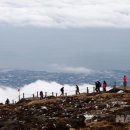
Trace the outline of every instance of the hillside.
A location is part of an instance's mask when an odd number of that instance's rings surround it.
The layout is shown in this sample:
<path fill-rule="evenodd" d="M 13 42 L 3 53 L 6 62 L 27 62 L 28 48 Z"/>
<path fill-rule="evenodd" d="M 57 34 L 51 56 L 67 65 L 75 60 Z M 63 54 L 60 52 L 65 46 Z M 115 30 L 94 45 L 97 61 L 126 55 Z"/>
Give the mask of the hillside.
<path fill-rule="evenodd" d="M 120 92 L 118 93 L 104 93 L 96 94 L 98 93 L 87 94 L 83 93 L 79 95 L 67 96 L 66 98 L 65 96 L 61 97 L 48 97 L 41 100 L 38 98 L 33 99 L 31 98 L 25 99 L 21 99 L 18 103 L 14 104 L 6 105 L 1 104 L 0 107 L 0 130 L 111 130 L 130 130 L 130 119 L 126 120 L 127 115 L 130 115 L 130 93 L 125 92 L 125 93 L 119 90 L 117 92 Z M 116 122 L 116 117 L 121 115 L 125 115 L 125 123 L 120 123 Z"/>

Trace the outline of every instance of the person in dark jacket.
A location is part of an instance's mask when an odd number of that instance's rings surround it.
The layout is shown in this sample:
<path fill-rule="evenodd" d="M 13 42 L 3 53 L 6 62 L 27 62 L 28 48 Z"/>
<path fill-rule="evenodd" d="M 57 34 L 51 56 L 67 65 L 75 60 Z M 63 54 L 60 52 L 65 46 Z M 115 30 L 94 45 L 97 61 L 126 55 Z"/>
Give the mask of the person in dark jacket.
<path fill-rule="evenodd" d="M 76 87 L 76 95 L 81 93 L 79 91 L 79 86 L 77 84 Z"/>
<path fill-rule="evenodd" d="M 5 102 L 6 105 L 7 103 L 7 106 L 10 102 L 8 98 L 7 98 Z"/>
<path fill-rule="evenodd" d="M 43 99 L 43 91 L 40 91 L 40 99 Z"/>
<path fill-rule="evenodd" d="M 95 83 L 96 88 L 95 89 L 98 94 L 100 91 L 101 83 L 98 81 L 96 82 Z"/>
<path fill-rule="evenodd" d="M 61 91 L 61 95 L 59 96 L 63 96 L 64 94 L 64 87 L 63 87 L 59 90 Z"/>

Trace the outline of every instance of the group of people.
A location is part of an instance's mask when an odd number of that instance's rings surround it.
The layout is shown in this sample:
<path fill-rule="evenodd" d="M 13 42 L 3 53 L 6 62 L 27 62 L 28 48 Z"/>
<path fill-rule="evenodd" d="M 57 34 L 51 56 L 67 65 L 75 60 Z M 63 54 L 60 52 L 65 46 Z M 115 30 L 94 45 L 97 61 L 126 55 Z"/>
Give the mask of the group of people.
<path fill-rule="evenodd" d="M 100 92 L 100 87 L 102 86 L 104 93 L 106 90 L 107 84 L 106 80 L 105 82 L 104 80 L 102 84 L 98 81 L 96 82 L 95 83 L 96 89 L 95 87 L 96 92 Z M 123 77 L 123 86 L 125 90 L 127 86 L 127 76 L 125 74 Z M 114 89 L 116 86 L 116 80 L 114 83 Z"/>
<path fill-rule="evenodd" d="M 96 81 L 95 84 L 95 91 L 98 93 L 102 92 L 100 90 L 100 89 L 102 86 L 103 92 L 106 92 L 107 84 L 108 83 L 104 80 L 102 84 L 100 81 Z M 124 89 L 126 89 L 127 83 L 127 78 L 125 74 L 123 77 L 123 83 Z M 77 84 L 76 87 L 76 95 L 81 93 L 79 91 L 79 87 Z M 61 96 L 65 95 L 64 94 L 64 88 L 63 86 L 60 90 L 61 92 Z M 114 87 L 116 87 L 116 83 L 115 81 Z"/>
<path fill-rule="evenodd" d="M 100 93 L 100 88 L 102 87 L 103 88 L 103 92 L 106 92 L 107 82 L 105 81 L 104 80 L 102 84 L 100 81 L 96 81 L 95 84 L 95 91 L 98 93 Z M 127 86 L 127 78 L 125 74 L 123 77 L 123 86 L 125 90 Z M 80 94 L 79 87 L 80 86 L 76 85 L 76 90 L 75 91 L 76 95 L 79 94 Z M 59 96 L 64 96 L 64 87 L 63 87 L 59 90 L 61 91 L 61 95 Z M 40 99 L 43 99 L 43 91 L 40 91 Z M 8 98 L 7 99 L 5 102 L 5 104 L 9 104 L 10 102 Z M 114 87 L 116 87 L 116 81 L 114 84 Z"/>
<path fill-rule="evenodd" d="M 79 91 L 79 86 L 77 84 L 76 87 L 76 95 L 81 93 Z M 61 95 L 59 96 L 64 96 L 64 87 L 63 87 L 59 90 L 61 91 Z M 43 91 L 40 91 L 40 99 L 43 99 Z"/>
<path fill-rule="evenodd" d="M 102 84 L 100 81 L 96 81 L 95 84 L 95 90 L 98 94 L 99 93 L 102 91 L 100 89 L 102 86 L 103 92 L 106 92 L 107 84 L 108 83 L 104 80 Z M 126 75 L 124 75 L 123 80 L 123 85 L 126 89 L 127 83 L 127 79 Z M 79 87 L 80 86 L 76 85 L 76 92 L 75 90 L 76 95 L 79 94 L 80 94 Z M 59 90 L 61 91 L 61 95 L 59 96 L 64 96 L 64 87 L 63 87 Z M 43 99 L 43 93 L 41 90 L 40 94 L 40 98 Z M 114 86 L 115 88 L 116 86 L 116 82 Z"/>
<path fill-rule="evenodd" d="M 76 91 L 75 91 L 77 96 L 77 94 L 80 94 L 79 90 L 79 86 L 77 84 L 76 86 Z M 59 96 L 64 96 L 64 87 L 63 87 L 59 90 L 61 91 L 61 95 Z"/>
<path fill-rule="evenodd" d="M 107 82 L 105 81 L 103 81 L 102 85 L 100 81 L 96 81 L 95 84 L 95 88 L 96 92 L 98 92 L 99 94 L 101 86 L 103 88 L 103 92 L 106 92 Z"/>

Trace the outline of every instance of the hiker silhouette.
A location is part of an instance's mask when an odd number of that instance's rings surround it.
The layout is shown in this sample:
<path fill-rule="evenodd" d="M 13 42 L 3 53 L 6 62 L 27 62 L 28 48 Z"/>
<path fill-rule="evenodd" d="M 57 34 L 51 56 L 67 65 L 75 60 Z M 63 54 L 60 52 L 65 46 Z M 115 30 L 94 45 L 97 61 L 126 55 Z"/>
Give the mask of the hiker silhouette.
<path fill-rule="evenodd" d="M 40 99 L 43 99 L 43 91 L 40 91 Z"/>
<path fill-rule="evenodd" d="M 95 89 L 97 93 L 100 92 L 101 83 L 98 81 L 96 82 L 95 83 L 96 88 Z"/>
<path fill-rule="evenodd" d="M 63 87 L 59 90 L 61 91 L 61 95 L 59 96 L 63 96 L 64 94 L 64 87 Z"/>
<path fill-rule="evenodd" d="M 10 102 L 8 98 L 7 98 L 5 102 L 5 104 L 9 104 Z"/>
<path fill-rule="evenodd" d="M 79 86 L 77 84 L 76 87 L 76 95 L 81 93 L 79 91 Z"/>

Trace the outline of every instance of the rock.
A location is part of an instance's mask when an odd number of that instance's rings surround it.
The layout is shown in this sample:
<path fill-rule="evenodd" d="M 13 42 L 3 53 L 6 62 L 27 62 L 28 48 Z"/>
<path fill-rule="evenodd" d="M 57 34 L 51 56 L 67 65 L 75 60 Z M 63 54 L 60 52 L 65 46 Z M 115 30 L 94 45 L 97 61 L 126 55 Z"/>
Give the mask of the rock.
<path fill-rule="evenodd" d="M 115 120 L 115 115 L 118 114 L 125 114 L 122 112 L 130 112 L 130 95 L 126 93 L 103 93 L 97 94 L 93 93 L 95 94 L 88 94 L 90 95 L 82 94 L 77 96 L 57 97 L 51 97 L 41 100 L 37 99 L 31 100 L 33 99 L 25 100 L 27 99 L 22 100 L 16 104 L 12 105 L 1 105 L 0 108 L 0 130 L 4 129 L 11 130 L 64 130 L 68 130 L 71 128 L 77 129 L 88 130 L 104 129 L 117 128 L 116 123 L 114 125 L 113 123 Z M 88 115 L 91 115 L 88 120 Z M 128 128 L 128 125 L 126 125 L 125 128 Z M 99 124 L 105 122 L 105 126 L 104 124 Z M 118 127 L 122 128 L 122 125 Z"/>

